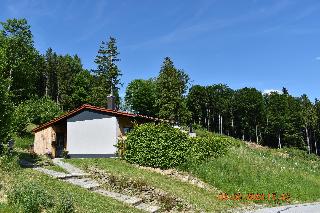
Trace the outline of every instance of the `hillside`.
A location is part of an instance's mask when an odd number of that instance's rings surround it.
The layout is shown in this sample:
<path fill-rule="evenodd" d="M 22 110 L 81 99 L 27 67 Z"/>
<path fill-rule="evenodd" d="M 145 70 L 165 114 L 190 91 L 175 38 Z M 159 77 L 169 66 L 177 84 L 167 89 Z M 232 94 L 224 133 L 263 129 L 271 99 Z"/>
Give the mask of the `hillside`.
<path fill-rule="evenodd" d="M 308 155 L 305 151 L 294 149 L 271 149 L 254 144 L 241 142 L 239 146 L 230 148 L 229 152 L 224 156 L 198 165 L 194 165 L 189 168 L 189 171 L 211 185 L 212 185 L 229 194 L 239 193 L 243 194 L 252 193 L 264 193 L 266 197 L 268 193 L 276 193 L 278 199 L 284 193 L 289 193 L 291 202 L 298 202 L 315 201 L 319 200 L 320 196 L 319 188 L 320 184 L 320 161 L 318 157 L 314 155 Z M 269 203 L 275 203 L 272 201 Z"/>
<path fill-rule="evenodd" d="M 320 187 L 320 160 L 314 155 L 308 155 L 304 151 L 293 149 L 273 149 L 229 138 L 232 142 L 227 153 L 223 156 L 217 157 L 196 165 L 191 165 L 187 168 L 181 169 L 179 173 L 192 175 L 190 177 L 198 178 L 208 184 L 208 187 L 202 188 L 187 182 L 183 182 L 172 175 L 163 175 L 148 169 L 143 169 L 119 159 L 68 159 L 64 160 L 93 174 L 102 173 L 95 178 L 101 179 L 101 174 L 105 174 L 113 178 L 115 189 L 129 194 L 136 193 L 128 183 L 134 183 L 139 187 L 145 187 L 159 190 L 165 194 L 159 201 L 164 209 L 176 208 L 173 205 L 186 205 L 200 211 L 213 212 L 244 210 L 273 205 L 286 204 L 287 200 L 281 200 L 281 194 L 289 195 L 291 203 L 319 201 L 320 193 L 317 187 Z M 51 178 L 27 168 L 21 168 L 13 163 L 9 165 L 2 162 L 1 166 L 1 178 L 0 208 L 1 212 L 15 212 L 6 202 L 6 194 L 17 182 L 34 182 L 47 191 L 51 193 L 55 192 L 58 197 L 68 193 L 73 198 L 75 209 L 79 211 L 94 212 L 101 212 L 108 208 L 111 212 L 132 212 L 136 210 L 119 202 L 97 195 L 85 190 Z M 247 193 L 265 194 L 265 199 L 258 201 L 254 199 L 248 200 Z M 17 145 L 25 147 L 30 143 L 32 138 L 22 140 L 18 139 Z M 241 200 L 231 200 L 229 196 L 234 194 L 239 193 L 243 196 Z M 20 150 L 17 154 L 20 158 L 29 157 L 24 151 Z M 221 197 L 222 193 L 227 193 L 229 197 Z M 276 193 L 276 201 L 272 198 L 272 193 Z M 227 137 L 225 136 L 215 135 L 215 137 Z M 51 165 L 52 170 L 58 169 Z M 267 198 L 268 192 L 271 196 Z M 212 134 L 206 132 L 203 134 Z"/>
<path fill-rule="evenodd" d="M 254 206 L 275 205 L 291 203 L 310 202 L 317 201 L 320 197 L 320 193 L 318 189 L 320 185 L 320 160 L 314 155 L 309 155 L 302 150 L 283 148 L 285 149 L 272 149 L 255 144 L 237 140 L 227 137 L 232 143 L 226 155 L 216 158 L 200 164 L 191 165 L 185 170 L 191 174 L 207 183 L 216 190 L 209 191 L 195 187 L 172 178 L 138 168 L 119 159 L 72 159 L 68 161 L 90 171 L 94 168 L 102 169 L 108 173 L 117 176 L 126 177 L 135 180 L 140 180 L 151 186 L 162 189 L 177 197 L 181 198 L 190 204 L 208 212 L 225 210 L 232 208 L 253 208 Z M 239 193 L 243 196 L 242 199 L 236 200 L 234 195 Z M 248 193 L 259 194 L 260 197 L 248 197 Z M 227 198 L 221 199 L 224 192 L 230 196 Z M 226 137 L 226 136 L 215 135 L 215 137 Z M 204 134 L 212 134 L 207 132 Z"/>

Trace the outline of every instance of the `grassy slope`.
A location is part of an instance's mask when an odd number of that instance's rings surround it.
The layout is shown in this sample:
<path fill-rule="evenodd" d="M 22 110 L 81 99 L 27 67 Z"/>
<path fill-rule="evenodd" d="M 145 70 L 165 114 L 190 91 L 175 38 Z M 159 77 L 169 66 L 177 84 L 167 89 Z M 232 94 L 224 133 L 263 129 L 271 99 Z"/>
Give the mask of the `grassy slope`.
<path fill-rule="evenodd" d="M 68 159 L 67 161 L 84 169 L 93 166 L 104 170 L 116 175 L 119 175 L 134 179 L 138 179 L 143 181 L 149 185 L 159 188 L 171 194 L 179 197 L 199 208 L 208 212 L 213 212 L 232 207 L 236 207 L 240 204 L 229 201 L 230 202 L 221 202 L 217 200 L 218 191 L 212 192 L 202 189 L 187 183 L 182 182 L 178 180 L 153 172 L 140 169 L 130 164 L 118 159 Z"/>
<path fill-rule="evenodd" d="M 320 162 L 319 158 L 313 155 L 308 155 L 302 151 L 291 149 L 285 149 L 279 150 L 260 147 L 248 147 L 244 142 L 237 142 L 241 146 L 232 146 L 226 155 L 203 163 L 199 165 L 190 166 L 189 171 L 203 180 L 222 191 L 231 194 L 238 192 L 243 194 L 248 193 L 271 193 L 275 192 L 278 196 L 282 193 L 290 193 L 292 201 L 306 202 L 307 201 L 318 201 L 320 197 Z M 222 201 L 217 200 L 218 192 L 210 192 L 180 181 L 149 171 L 142 170 L 121 160 L 115 159 L 69 159 L 68 161 L 85 169 L 91 166 L 95 166 L 117 175 L 120 175 L 135 179 L 140 179 L 151 185 L 166 191 L 185 200 L 193 205 L 209 212 L 218 211 L 230 207 L 237 207 L 240 202 Z M 96 208 L 100 208 L 92 205 L 98 199 L 103 199 L 110 212 L 116 211 L 121 212 L 133 212 L 133 209 L 125 210 L 126 207 L 115 201 L 103 198 L 96 198 L 97 195 L 92 196 L 90 192 L 80 189 L 81 193 L 79 193 L 79 188 L 63 183 L 51 179 L 39 174 L 35 175 L 35 171 L 23 170 L 24 175 L 29 178 L 34 177 L 46 186 L 52 185 L 55 186 L 59 185 L 60 189 L 70 191 L 75 194 L 76 206 L 82 210 L 94 212 L 100 212 Z"/>
<path fill-rule="evenodd" d="M 189 171 L 199 177 L 206 182 L 216 187 L 229 194 L 240 192 L 241 194 L 250 193 L 277 193 L 277 198 L 283 193 L 290 193 L 291 200 L 303 202 L 308 201 L 317 201 L 320 197 L 320 162 L 319 158 L 313 155 L 307 155 L 304 151 L 292 149 L 284 149 L 280 150 L 261 147 L 257 147 L 253 148 L 243 144 L 239 147 L 232 147 L 227 155 L 198 165 L 190 166 Z"/>
<path fill-rule="evenodd" d="M 90 212 L 94 213 L 107 212 L 141 212 L 117 201 L 116 200 L 102 196 L 97 194 L 73 185 L 54 179 L 30 169 L 23 169 L 16 173 L 14 177 L 8 177 L 7 184 L 9 185 L 17 181 L 34 181 L 39 185 L 44 187 L 50 194 L 57 196 L 67 193 L 73 197 L 75 209 L 79 212 Z"/>
<path fill-rule="evenodd" d="M 7 191 L 12 187 L 14 183 L 25 181 L 26 182 L 31 181 L 35 182 L 39 185 L 46 189 L 49 193 L 59 197 L 63 194 L 68 193 L 73 197 L 75 209 L 79 212 L 88 212 L 92 213 L 109 212 L 142 212 L 127 205 L 110 198 L 97 194 L 73 185 L 57 180 L 38 172 L 31 169 L 25 169 L 21 168 L 13 163 L 7 168 L 8 164 L 0 163 L 0 192 Z M 16 212 L 14 208 L 5 204 L 0 198 L 0 212 L 6 212 L 10 213 Z M 32 137 L 27 139 L 17 139 L 20 140 L 16 144 L 17 148 L 21 148 L 20 143 L 24 146 L 31 143 Z M 28 157 L 25 152 L 19 152 L 20 157 Z M 48 166 L 49 170 L 50 169 L 55 166 Z"/>
<path fill-rule="evenodd" d="M 229 194 L 239 193 L 243 194 L 252 193 L 263 193 L 267 196 L 268 193 L 276 193 L 278 198 L 284 193 L 289 193 L 291 202 L 306 202 L 319 201 L 320 195 L 320 162 L 319 158 L 313 155 L 307 155 L 304 151 L 292 149 L 284 149 L 280 150 L 261 147 L 252 147 L 242 142 L 237 141 L 238 146 L 232 146 L 226 155 L 197 165 L 190 165 L 188 171 L 218 189 Z M 217 192 L 208 192 L 204 190 L 152 172 L 141 170 L 123 161 L 115 159 L 71 159 L 69 161 L 83 168 L 90 166 L 95 166 L 99 168 L 104 169 L 112 173 L 143 180 L 151 185 L 160 188 L 186 200 L 186 201 L 208 211 L 220 210 L 230 206 L 236 207 L 238 202 L 217 201 Z M 273 201 L 268 201 L 265 199 L 264 203 L 273 204 Z"/>

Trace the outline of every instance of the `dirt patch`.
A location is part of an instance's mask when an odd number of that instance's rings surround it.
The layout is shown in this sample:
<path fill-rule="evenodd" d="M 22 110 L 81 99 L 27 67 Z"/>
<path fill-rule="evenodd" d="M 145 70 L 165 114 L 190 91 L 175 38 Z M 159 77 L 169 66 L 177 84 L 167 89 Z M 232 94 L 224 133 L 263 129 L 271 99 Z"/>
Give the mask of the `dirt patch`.
<path fill-rule="evenodd" d="M 256 143 L 250 142 L 245 142 L 248 146 L 249 147 L 255 149 L 267 149 L 267 147 L 261 145 Z"/>
<path fill-rule="evenodd" d="M 205 190 L 219 192 L 219 190 L 215 188 L 212 187 L 206 183 L 197 178 L 186 172 L 182 172 L 175 169 L 169 169 L 165 170 L 157 168 L 147 167 L 136 165 L 138 168 L 154 172 L 167 176 L 174 178 L 183 182 L 185 182 L 196 186 L 200 188 L 207 189 Z"/>
<path fill-rule="evenodd" d="M 288 153 L 284 152 L 285 153 L 281 152 L 276 152 L 272 154 L 278 156 L 279 156 L 283 158 L 289 158 L 290 156 Z"/>
<path fill-rule="evenodd" d="M 0 203 L 7 203 L 7 197 L 2 189 L 1 191 L 0 189 Z"/>

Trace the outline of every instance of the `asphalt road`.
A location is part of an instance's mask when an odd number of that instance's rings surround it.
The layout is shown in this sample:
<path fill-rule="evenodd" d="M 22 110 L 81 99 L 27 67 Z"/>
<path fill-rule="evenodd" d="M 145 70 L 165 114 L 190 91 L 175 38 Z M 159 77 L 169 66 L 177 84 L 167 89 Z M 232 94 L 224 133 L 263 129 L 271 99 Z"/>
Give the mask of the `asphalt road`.
<path fill-rule="evenodd" d="M 247 212 L 250 213 L 320 213 L 320 203 L 307 203 L 303 204 L 300 204 L 283 206 L 268 208 L 261 209 L 253 211 Z"/>

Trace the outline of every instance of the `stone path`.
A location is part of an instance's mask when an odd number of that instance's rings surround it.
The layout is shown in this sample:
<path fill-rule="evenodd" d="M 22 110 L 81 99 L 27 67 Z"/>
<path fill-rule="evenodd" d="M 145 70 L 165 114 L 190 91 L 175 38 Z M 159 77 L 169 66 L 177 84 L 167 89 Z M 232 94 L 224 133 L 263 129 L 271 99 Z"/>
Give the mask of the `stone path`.
<path fill-rule="evenodd" d="M 40 172 L 44 173 L 52 177 L 60 179 L 66 179 L 64 178 L 75 177 L 71 174 L 67 174 L 62 172 L 59 172 L 47 169 L 40 167 L 34 167 L 33 169 Z"/>
<path fill-rule="evenodd" d="M 89 178 L 90 175 L 86 173 L 80 169 L 68 163 L 64 162 L 60 159 L 53 159 L 53 163 L 58 166 L 59 166 L 69 173 L 59 172 L 39 167 L 34 167 L 33 169 L 40 172 L 44 173 L 50 176 L 83 188 L 87 189 L 104 196 L 112 198 L 130 205 L 138 209 L 148 212 L 154 213 L 159 211 L 160 207 L 147 204 L 148 203 L 143 203 L 143 200 L 139 198 L 122 194 L 120 193 L 109 191 L 101 188 L 99 183 L 93 179 Z"/>
<path fill-rule="evenodd" d="M 53 163 L 58 166 L 62 168 L 69 173 L 75 175 L 85 176 L 89 176 L 90 175 L 84 172 L 84 171 L 68 163 L 63 162 L 60 158 L 56 158 L 52 160 Z"/>

